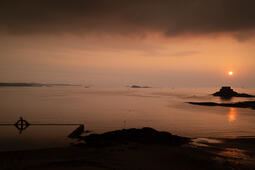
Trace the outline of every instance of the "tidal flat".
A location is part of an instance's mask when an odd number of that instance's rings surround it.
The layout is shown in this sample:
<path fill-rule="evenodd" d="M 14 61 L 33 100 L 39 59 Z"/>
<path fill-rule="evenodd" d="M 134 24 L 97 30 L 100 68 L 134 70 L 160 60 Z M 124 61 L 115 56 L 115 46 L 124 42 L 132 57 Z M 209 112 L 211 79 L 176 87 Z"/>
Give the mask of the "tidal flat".
<path fill-rule="evenodd" d="M 160 132 L 150 128 L 150 130 L 146 132 L 147 137 L 154 137 L 154 139 L 148 142 L 141 140 L 135 140 L 126 133 L 129 130 L 114 131 L 101 134 L 97 134 L 97 139 L 112 141 L 112 145 L 89 145 L 81 139 L 75 143 L 70 144 L 70 146 L 64 147 L 32 150 L 14 151 L 10 151 L 0 152 L 0 169 L 6 170 L 9 169 L 22 169 L 20 170 L 45 169 L 47 170 L 58 169 L 64 170 L 69 169 L 89 169 L 93 170 L 110 169 L 136 170 L 141 169 L 147 169 L 151 170 L 162 169 L 225 169 L 255 169 L 255 150 L 254 146 L 255 138 L 251 137 L 229 138 L 195 138 L 191 139 L 173 135 L 169 138 L 170 133 L 166 134 L 160 139 L 157 138 Z M 104 134 L 117 134 L 118 137 L 115 136 L 111 138 Z M 144 136 L 139 130 L 136 137 Z M 162 140 L 166 140 L 168 138 L 170 142 L 165 141 L 162 144 Z M 183 141 L 177 144 L 172 141 L 179 141 Z M 147 132 L 153 132 L 152 134 L 148 134 Z"/>

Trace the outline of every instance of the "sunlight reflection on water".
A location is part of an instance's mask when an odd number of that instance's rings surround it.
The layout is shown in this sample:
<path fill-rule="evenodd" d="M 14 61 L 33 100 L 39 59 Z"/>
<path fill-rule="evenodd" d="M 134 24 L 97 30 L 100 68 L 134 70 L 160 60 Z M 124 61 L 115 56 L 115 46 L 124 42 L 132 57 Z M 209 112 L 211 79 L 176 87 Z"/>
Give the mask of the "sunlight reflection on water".
<path fill-rule="evenodd" d="M 218 153 L 220 155 L 226 157 L 240 159 L 249 159 L 248 155 L 245 154 L 245 152 L 247 151 L 236 148 L 224 148 L 226 149 Z"/>
<path fill-rule="evenodd" d="M 237 119 L 237 115 L 238 113 L 236 108 L 230 108 L 228 115 L 228 120 L 230 123 L 235 121 Z"/>
<path fill-rule="evenodd" d="M 205 147 L 209 147 L 210 145 L 208 144 L 217 144 L 222 143 L 222 141 L 217 139 L 207 138 L 196 138 L 192 140 L 191 144 L 197 146 Z"/>
<path fill-rule="evenodd" d="M 167 131 L 181 136 L 194 137 L 215 137 L 238 136 L 253 136 L 255 133 L 254 121 L 255 123 L 255 111 L 250 109 L 246 109 L 219 107 L 195 106 L 186 103 L 190 101 L 201 101 L 220 102 L 220 98 L 214 97 L 211 94 L 218 89 L 182 89 L 160 88 L 135 89 L 127 88 L 111 88 L 107 89 L 75 87 L 27 87 L 21 88 L 11 87 L 9 88 L 0 88 L 1 97 L 0 102 L 1 123 L 14 123 L 22 115 L 28 122 L 35 123 L 72 123 L 85 124 L 85 130 L 91 130 L 96 133 L 98 133 L 125 128 L 134 128 L 151 127 L 161 131 Z M 64 144 L 69 144 L 70 141 L 64 142 L 67 136 L 73 129 L 69 127 L 30 127 L 21 135 L 17 135 L 17 130 L 13 127 L 0 127 L 0 151 L 2 146 L 6 146 L 6 149 L 17 146 L 19 141 L 20 146 L 35 140 L 34 145 L 40 140 L 42 146 L 58 146 Z M 242 99 L 233 98 L 230 102 L 235 102 Z"/>

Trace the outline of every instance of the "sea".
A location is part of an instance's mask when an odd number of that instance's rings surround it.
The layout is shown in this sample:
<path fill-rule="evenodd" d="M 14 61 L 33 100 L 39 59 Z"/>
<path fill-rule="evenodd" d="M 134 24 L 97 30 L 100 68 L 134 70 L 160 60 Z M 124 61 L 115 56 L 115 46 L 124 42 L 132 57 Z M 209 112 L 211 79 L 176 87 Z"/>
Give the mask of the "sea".
<path fill-rule="evenodd" d="M 160 131 L 166 131 L 176 135 L 194 138 L 203 137 L 220 138 L 255 137 L 255 110 L 244 108 L 237 108 L 214 106 L 206 106 L 192 105 L 187 102 L 217 102 L 219 103 L 255 100 L 251 98 L 233 98 L 228 101 L 210 95 L 220 89 L 216 88 L 131 88 L 127 87 L 111 88 L 100 88 L 94 87 L 88 88 L 81 86 L 62 86 L 48 87 L 44 87 L 0 87 L 0 94 L 0 129 L 0 151 L 21 150 L 47 148 L 68 146 L 76 142 L 72 139 L 67 138 L 69 134 L 79 126 L 77 125 L 56 125 L 59 124 L 84 124 L 86 130 L 90 131 L 90 133 L 101 133 L 114 130 L 133 128 L 151 127 Z M 20 117 L 32 124 L 56 124 L 54 125 L 32 125 L 21 131 L 12 124 L 18 121 Z M 255 89 L 234 88 L 235 91 L 255 94 Z"/>

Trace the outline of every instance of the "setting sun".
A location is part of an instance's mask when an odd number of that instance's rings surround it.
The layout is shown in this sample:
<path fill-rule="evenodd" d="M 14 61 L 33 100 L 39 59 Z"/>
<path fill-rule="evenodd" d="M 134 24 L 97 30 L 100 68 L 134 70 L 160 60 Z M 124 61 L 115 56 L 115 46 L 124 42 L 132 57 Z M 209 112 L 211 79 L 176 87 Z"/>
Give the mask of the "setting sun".
<path fill-rule="evenodd" d="M 231 72 L 230 70 L 228 73 L 229 76 L 232 76 L 233 74 L 232 70 Z"/>

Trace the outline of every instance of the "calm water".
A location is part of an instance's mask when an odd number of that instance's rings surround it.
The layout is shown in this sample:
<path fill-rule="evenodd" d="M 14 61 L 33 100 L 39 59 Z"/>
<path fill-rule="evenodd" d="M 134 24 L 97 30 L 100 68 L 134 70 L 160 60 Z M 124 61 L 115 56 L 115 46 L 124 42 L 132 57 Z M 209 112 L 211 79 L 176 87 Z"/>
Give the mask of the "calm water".
<path fill-rule="evenodd" d="M 214 137 L 247 136 L 255 136 L 255 110 L 219 107 L 196 106 L 185 103 L 191 101 L 208 101 L 223 102 L 219 98 L 209 95 L 218 89 L 179 89 L 161 88 L 141 89 L 119 88 L 106 89 L 75 87 L 3 87 L 0 90 L 0 103 L 1 123 L 13 123 L 21 116 L 31 123 L 78 123 L 85 124 L 85 129 L 100 133 L 111 130 L 126 128 L 131 128 L 152 127 L 156 129 L 166 131 L 183 136 L 194 137 Z M 20 134 L 14 126 L 2 126 L 0 129 L 0 150 L 5 150 L 28 149 L 49 147 L 64 146 L 69 144 L 73 141 L 66 136 L 74 130 L 77 126 L 30 126 Z M 235 89 L 240 92 L 255 93 L 255 89 Z M 235 98 L 231 101 L 250 100 L 246 99 Z"/>

